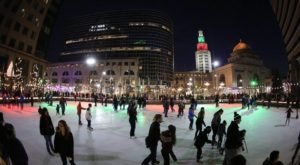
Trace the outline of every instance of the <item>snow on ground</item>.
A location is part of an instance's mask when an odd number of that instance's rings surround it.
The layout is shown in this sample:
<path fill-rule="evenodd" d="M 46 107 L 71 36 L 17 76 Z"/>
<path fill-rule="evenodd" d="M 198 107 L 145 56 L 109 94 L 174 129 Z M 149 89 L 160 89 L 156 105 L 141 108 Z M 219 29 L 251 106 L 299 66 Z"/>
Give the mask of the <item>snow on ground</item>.
<path fill-rule="evenodd" d="M 62 119 L 66 120 L 74 136 L 75 150 L 75 162 L 79 165 L 114 165 L 118 164 L 127 165 L 139 165 L 150 152 L 145 146 L 144 140 L 147 135 L 153 117 L 155 113 L 162 113 L 162 105 L 148 105 L 145 110 L 139 110 L 136 132 L 137 139 L 129 139 L 129 133 L 130 127 L 126 110 L 121 110 L 117 112 L 113 111 L 110 103 L 106 108 L 100 105 L 93 107 L 92 112 L 93 117 L 92 122 L 93 132 L 89 131 L 86 127 L 86 122 L 83 111 L 82 118 L 84 125 L 78 127 L 78 122 L 76 112 L 76 102 L 68 102 L 65 116 L 56 115 L 55 106 L 58 102 L 54 102 L 53 106 L 48 106 L 44 102 L 40 105 L 48 107 L 54 126 L 57 126 L 58 121 Z M 285 164 L 289 163 L 298 138 L 300 119 L 297 120 L 292 118 L 289 126 L 285 126 L 286 108 L 273 108 L 269 109 L 259 106 L 254 110 L 241 110 L 240 104 L 222 104 L 219 106 L 225 110 L 221 120 L 226 120 L 228 127 L 233 117 L 233 112 L 237 111 L 242 117 L 242 121 L 240 125 L 240 129 L 247 129 L 246 138 L 248 152 L 242 152 L 247 160 L 247 165 L 260 165 L 272 150 L 280 150 L 280 158 Z M 0 105 L 0 111 L 4 112 L 5 121 L 11 123 L 15 126 L 17 136 L 23 143 L 29 156 L 29 165 L 56 165 L 61 164 L 60 156 L 49 156 L 47 152 L 44 139 L 39 132 L 39 115 L 37 111 L 37 104 L 33 108 L 26 105 L 23 110 L 16 106 L 11 107 Z M 174 151 L 178 159 L 177 163 L 171 162 L 171 164 L 182 164 L 189 165 L 196 164 L 196 150 L 193 145 L 194 131 L 188 130 L 189 121 L 186 116 L 179 120 L 177 117 L 177 111 L 175 112 L 170 112 L 168 118 L 164 118 L 164 122 L 161 125 L 161 131 L 166 130 L 168 125 L 173 123 L 177 128 L 177 142 Z M 203 152 L 202 165 L 215 165 L 222 164 L 223 157 L 218 153 L 216 148 L 212 149 L 211 145 L 205 144 Z M 210 125 L 213 113 L 220 109 L 211 104 L 198 105 L 197 112 L 199 112 L 200 107 L 204 106 L 206 111 L 205 116 L 206 125 Z M 163 165 L 163 159 L 160 151 L 161 147 L 159 143 L 158 153 L 158 159 Z M 185 116 L 188 110 L 189 105 L 186 105 Z M 87 107 L 88 103 L 84 102 L 82 106 Z M 296 116 L 295 109 L 292 117 Z"/>

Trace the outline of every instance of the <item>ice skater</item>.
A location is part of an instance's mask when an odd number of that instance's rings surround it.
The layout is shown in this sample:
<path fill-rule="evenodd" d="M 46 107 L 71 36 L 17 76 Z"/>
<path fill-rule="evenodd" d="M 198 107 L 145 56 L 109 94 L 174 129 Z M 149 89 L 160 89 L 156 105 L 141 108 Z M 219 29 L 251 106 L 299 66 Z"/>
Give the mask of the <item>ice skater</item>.
<path fill-rule="evenodd" d="M 218 110 L 216 113 L 215 113 L 211 123 L 212 130 L 213 132 L 212 139 L 214 143 L 212 143 L 212 147 L 216 142 L 216 137 L 220 123 L 221 123 L 221 116 L 223 113 L 224 112 L 223 109 Z"/>
<path fill-rule="evenodd" d="M 223 136 L 226 135 L 226 127 L 227 123 L 224 119 L 221 125 L 220 123 L 220 125 L 218 129 L 218 134 L 217 132 L 218 136 L 218 140 L 217 147 L 218 148 L 221 155 L 223 154 L 224 150 L 223 146 L 222 148 Z"/>
<path fill-rule="evenodd" d="M 88 105 L 88 109 L 87 107 L 85 116 L 88 124 L 87 127 L 89 130 L 93 130 L 93 128 L 91 126 L 91 118 L 92 120 L 91 109 L 92 105 L 90 102 Z"/>
<path fill-rule="evenodd" d="M 135 135 L 135 131 L 137 119 L 137 106 L 134 100 L 131 100 L 129 104 L 127 109 L 127 113 L 129 116 L 129 121 L 131 129 L 130 130 L 130 138 L 136 138 Z"/>
<path fill-rule="evenodd" d="M 162 144 L 162 148 L 161 152 L 164 160 L 164 165 L 170 165 L 170 154 L 172 158 L 175 162 L 177 161 L 177 157 L 175 155 L 173 151 L 173 147 L 176 143 L 176 127 L 173 125 L 169 125 L 167 130 L 161 133 L 160 137 Z"/>
<path fill-rule="evenodd" d="M 86 110 L 86 108 L 83 108 L 81 105 L 81 103 L 80 100 L 77 106 L 77 110 L 78 120 L 78 124 L 81 125 L 82 125 L 81 118 L 81 112 L 82 110 Z"/>
<path fill-rule="evenodd" d="M 286 120 L 285 125 L 289 125 L 290 121 L 291 113 L 293 113 L 291 106 L 290 105 L 287 111 L 286 110 L 287 116 Z"/>
<path fill-rule="evenodd" d="M 194 138 L 195 140 L 198 135 L 198 133 L 201 133 L 202 131 L 202 125 L 206 127 L 206 125 L 204 121 L 205 112 L 204 107 L 201 107 L 200 112 L 199 111 L 198 116 L 196 122 L 196 127 L 195 136 Z"/>
<path fill-rule="evenodd" d="M 61 105 L 57 104 L 56 109 L 56 115 L 59 115 L 60 113 L 60 106 Z"/>
<path fill-rule="evenodd" d="M 185 105 L 182 99 L 181 99 L 178 104 L 178 113 L 177 117 L 180 118 L 178 117 L 183 117 L 183 116 Z"/>
<path fill-rule="evenodd" d="M 50 116 L 49 115 L 47 108 L 43 108 L 42 114 L 40 118 L 40 134 L 45 137 L 44 138 L 46 142 L 46 146 L 48 153 L 52 156 L 54 156 L 55 151 L 53 145 L 52 141 L 52 137 L 54 134 L 55 133 L 53 124 Z"/>
<path fill-rule="evenodd" d="M 193 130 L 194 117 L 196 117 L 197 118 L 194 112 L 195 110 L 195 106 L 194 108 L 195 104 L 191 104 L 189 110 L 188 117 L 190 121 L 189 128 L 191 130 Z"/>
<path fill-rule="evenodd" d="M 298 143 L 292 158 L 292 162 L 291 160 L 292 164 L 293 165 L 294 165 L 295 159 L 298 153 L 300 146 L 300 133 L 299 131 L 298 142 Z M 296 164 L 295 163 L 295 165 L 296 165 Z"/>
<path fill-rule="evenodd" d="M 207 126 L 204 130 L 204 131 L 199 134 L 196 139 L 194 143 L 194 145 L 197 149 L 196 161 L 199 162 L 200 162 L 200 159 L 202 159 L 202 148 L 205 144 L 206 143 L 212 143 L 214 142 L 208 139 L 208 135 L 211 131 L 211 127 L 209 126 Z"/>

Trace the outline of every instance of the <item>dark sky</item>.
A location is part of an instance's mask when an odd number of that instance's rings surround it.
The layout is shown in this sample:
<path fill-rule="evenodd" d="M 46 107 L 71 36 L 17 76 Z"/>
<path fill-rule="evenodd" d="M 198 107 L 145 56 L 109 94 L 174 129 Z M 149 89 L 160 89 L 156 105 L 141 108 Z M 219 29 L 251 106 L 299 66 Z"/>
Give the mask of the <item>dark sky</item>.
<path fill-rule="evenodd" d="M 286 74 L 287 70 L 287 57 L 279 28 L 277 24 L 275 16 L 273 14 L 272 9 L 267 0 L 228 0 L 224 1 L 216 0 L 177 1 L 173 0 L 108 0 L 65 0 L 58 17 L 50 44 L 49 53 L 53 57 L 49 60 L 56 61 L 63 45 L 63 31 L 64 23 L 68 18 L 87 13 L 115 10 L 134 9 L 151 9 L 163 11 L 169 15 L 173 21 L 174 31 L 175 61 L 175 71 L 187 71 L 195 69 L 195 55 L 197 40 L 198 30 L 203 30 L 206 41 L 214 59 L 219 60 L 221 65 L 225 64 L 234 46 L 238 43 L 240 39 L 249 44 L 252 49 L 263 59 L 265 65 L 271 69 L 278 68 L 282 74 Z"/>

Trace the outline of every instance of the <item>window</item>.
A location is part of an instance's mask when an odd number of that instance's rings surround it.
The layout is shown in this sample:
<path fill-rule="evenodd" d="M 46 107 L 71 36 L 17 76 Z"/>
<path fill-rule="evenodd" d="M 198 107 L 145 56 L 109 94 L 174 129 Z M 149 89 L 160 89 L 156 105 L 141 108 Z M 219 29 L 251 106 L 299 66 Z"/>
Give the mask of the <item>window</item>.
<path fill-rule="evenodd" d="M 35 38 L 35 33 L 36 32 L 32 31 L 30 37 L 33 41 Z"/>
<path fill-rule="evenodd" d="M 22 51 L 23 51 L 24 47 L 25 43 L 24 45 L 24 42 L 19 42 L 18 49 Z"/>
<path fill-rule="evenodd" d="M 68 71 L 64 71 L 62 75 L 64 76 L 68 76 L 69 74 L 69 72 Z"/>
<path fill-rule="evenodd" d="M 23 35 L 27 35 L 28 33 L 28 28 L 26 27 L 24 27 L 22 33 Z"/>
<path fill-rule="evenodd" d="M 21 25 L 19 22 L 16 22 L 14 28 L 15 31 L 19 32 Z"/>
<path fill-rule="evenodd" d="M 28 44 L 26 52 L 31 54 L 32 52 L 32 47 L 33 46 L 29 45 Z"/>
<path fill-rule="evenodd" d="M 124 65 L 127 66 L 128 66 L 128 62 L 125 62 Z"/>
<path fill-rule="evenodd" d="M 112 62 L 112 66 L 116 65 L 116 62 Z"/>
<path fill-rule="evenodd" d="M 3 34 L 3 36 L 2 34 L 0 40 L 1 44 L 6 44 L 7 36 Z"/>
<path fill-rule="evenodd" d="M 12 38 L 11 38 L 9 42 L 9 45 L 7 45 L 14 48 L 16 43 L 16 39 Z"/>
<path fill-rule="evenodd" d="M 52 76 L 57 76 L 58 75 L 57 72 L 52 72 Z"/>
<path fill-rule="evenodd" d="M 98 75 L 97 71 L 95 70 L 91 71 L 90 70 L 90 75 Z"/>
<path fill-rule="evenodd" d="M 109 66 L 111 64 L 108 62 L 107 61 L 106 66 Z"/>
<path fill-rule="evenodd" d="M 122 66 L 122 62 L 118 62 L 118 66 Z"/>
<path fill-rule="evenodd" d="M 77 76 L 82 75 L 82 72 L 80 71 L 76 71 L 75 74 Z"/>
<path fill-rule="evenodd" d="M 131 62 L 131 66 L 134 66 L 135 64 L 135 62 Z"/>

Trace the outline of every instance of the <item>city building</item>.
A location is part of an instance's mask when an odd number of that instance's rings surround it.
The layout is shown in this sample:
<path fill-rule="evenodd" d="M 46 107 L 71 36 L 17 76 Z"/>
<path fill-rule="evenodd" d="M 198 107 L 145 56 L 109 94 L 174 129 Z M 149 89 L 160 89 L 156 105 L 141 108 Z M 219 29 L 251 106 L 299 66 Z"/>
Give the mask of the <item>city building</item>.
<path fill-rule="evenodd" d="M 287 53 L 288 55 L 287 59 L 288 59 L 289 70 L 288 75 L 288 81 L 287 83 L 293 94 L 297 96 L 299 99 L 300 95 L 300 41 L 299 43 L 300 35 L 300 21 L 299 23 L 300 15 L 300 1 L 294 0 L 270 0 L 271 4 L 280 28 L 281 28 L 282 34 L 286 48 Z"/>
<path fill-rule="evenodd" d="M 73 93 L 71 92 L 82 93 L 89 93 L 93 92 L 106 94 L 110 95 L 133 94 L 143 93 L 142 88 L 145 82 L 138 77 L 139 69 L 138 58 L 133 58 L 131 59 L 121 59 L 105 60 L 97 61 L 93 64 L 88 65 L 85 61 L 83 62 L 71 62 L 53 63 L 48 65 L 46 71 L 46 76 L 45 74 L 46 82 L 44 89 L 48 92 L 55 91 L 62 92 L 66 92 Z"/>
<path fill-rule="evenodd" d="M 210 72 L 212 71 L 211 52 L 208 50 L 208 46 L 206 42 L 205 43 L 205 38 L 202 31 L 198 31 L 198 36 L 197 51 L 195 52 L 196 70 L 203 73 Z"/>
<path fill-rule="evenodd" d="M 62 0 L 4 0 L 0 2 L 0 74 L 1 72 L 0 81 L 1 90 L 9 90 L 7 91 L 27 89 L 29 88 L 23 88 L 27 85 L 35 86 L 40 82 L 39 78 L 42 78 L 47 62 L 47 57 L 46 53 L 50 35 L 58 12 L 62 2 Z"/>
<path fill-rule="evenodd" d="M 266 92 L 267 88 L 265 83 L 265 79 L 269 77 L 270 73 L 269 69 L 264 66 L 263 61 L 259 57 L 259 56 L 252 51 L 249 45 L 244 42 L 240 41 L 237 45 L 235 45 L 226 65 L 216 68 L 213 73 L 214 75 L 214 87 L 218 93 L 244 93 L 253 94 L 257 92 Z"/>
<path fill-rule="evenodd" d="M 69 61 L 84 61 L 88 56 L 92 56 L 98 60 L 137 58 L 140 70 L 138 77 L 143 80 L 146 84 L 155 85 L 162 84 L 166 85 L 170 83 L 173 77 L 174 63 L 173 29 L 171 19 L 163 13 L 157 11 L 147 10 L 132 10 L 128 11 L 116 11 L 97 13 L 80 16 L 70 20 L 67 24 L 65 30 L 65 35 L 64 48 L 60 55 L 60 61 L 68 62 Z"/>

